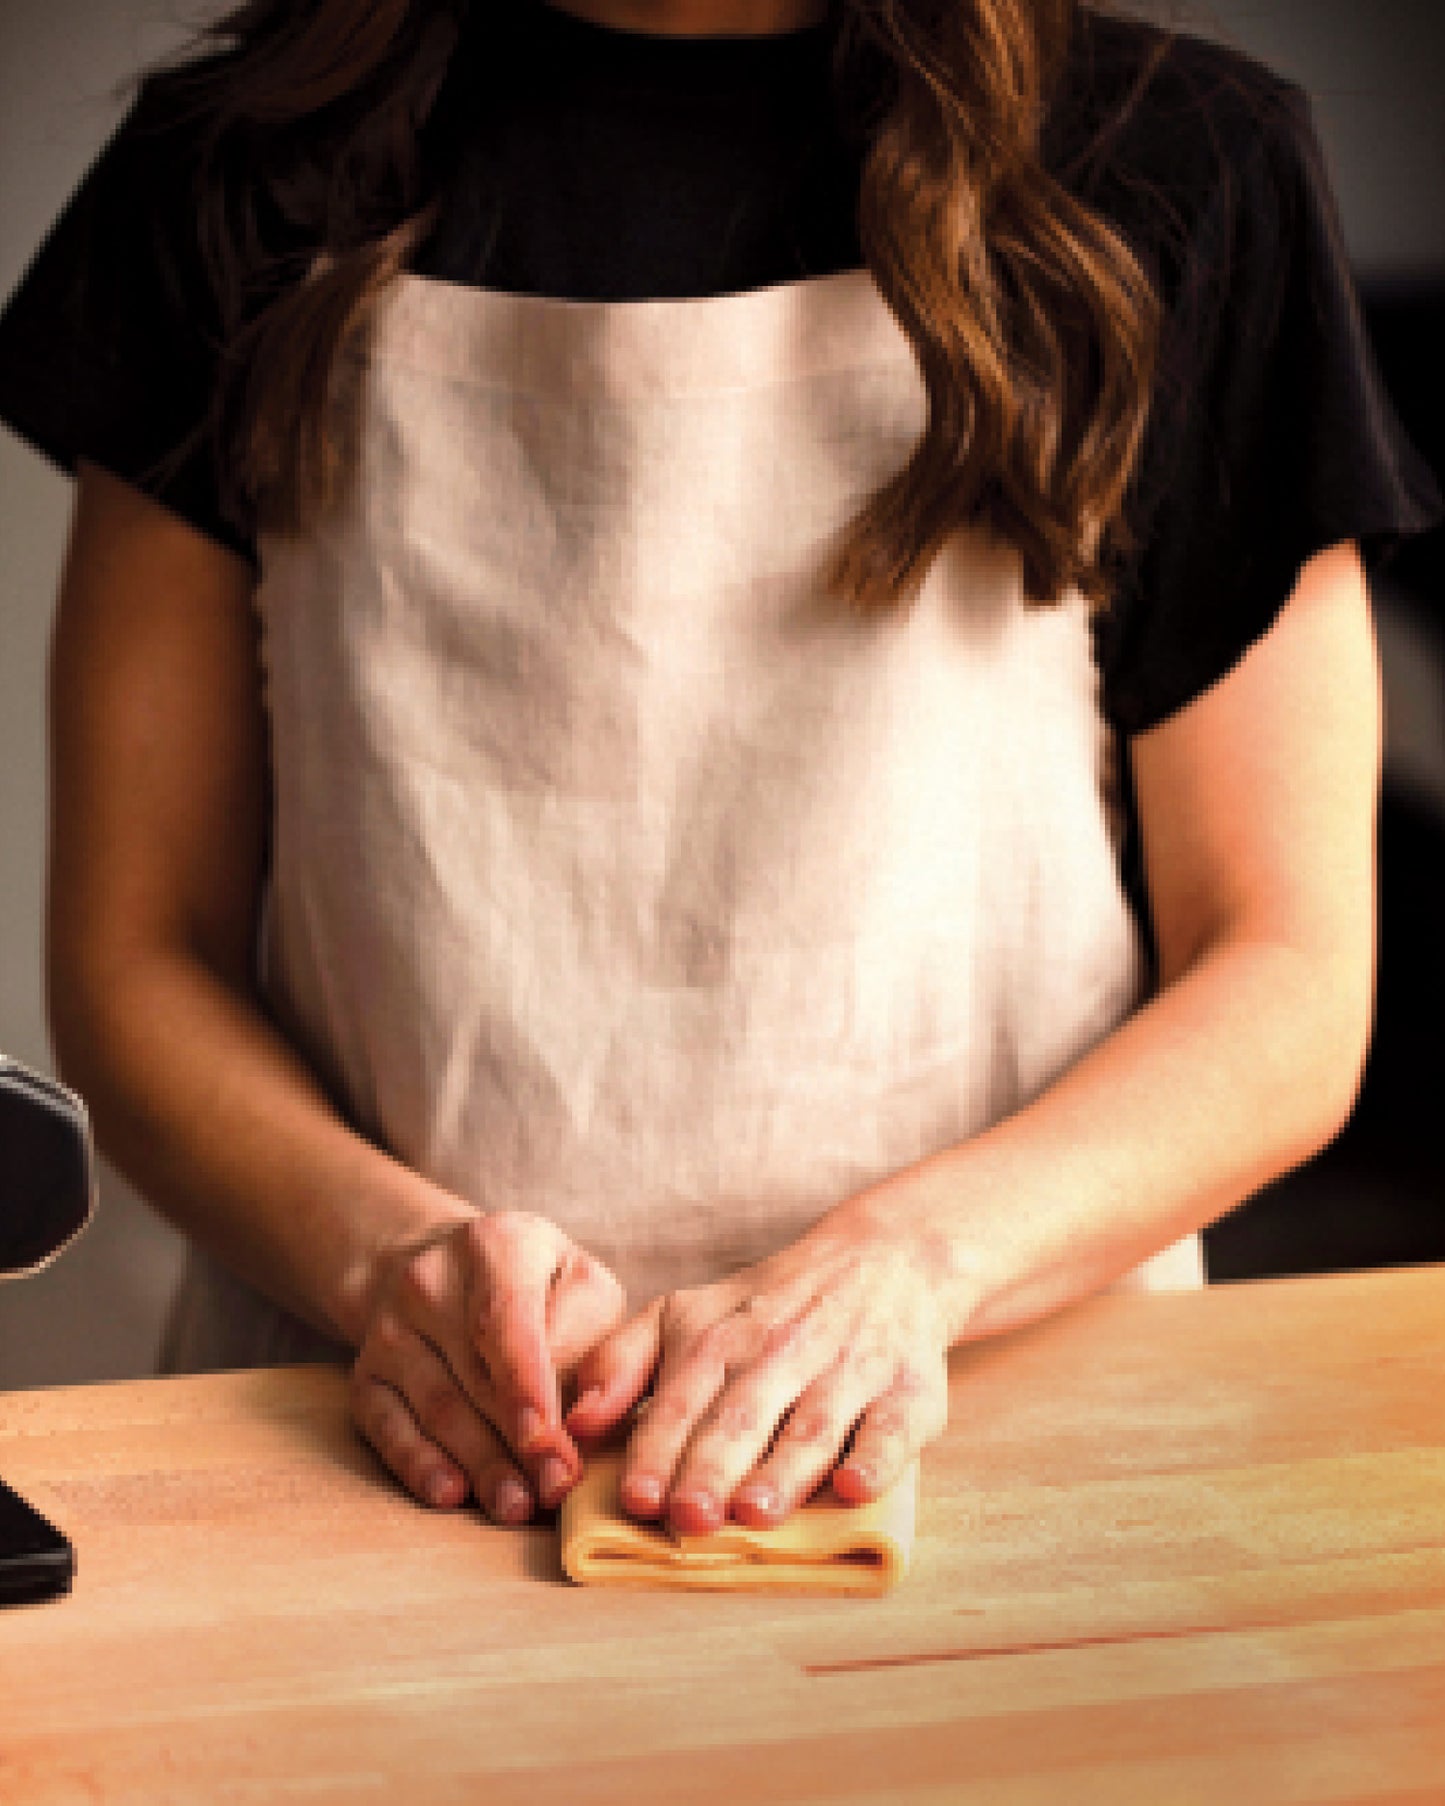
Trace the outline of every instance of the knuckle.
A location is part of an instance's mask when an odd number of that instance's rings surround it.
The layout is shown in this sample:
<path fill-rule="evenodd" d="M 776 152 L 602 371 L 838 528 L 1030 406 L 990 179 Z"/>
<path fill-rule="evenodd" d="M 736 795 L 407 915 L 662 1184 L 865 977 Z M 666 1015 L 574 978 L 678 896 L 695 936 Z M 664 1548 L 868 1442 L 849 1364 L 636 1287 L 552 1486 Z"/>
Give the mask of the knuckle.
<path fill-rule="evenodd" d="M 733 1312 L 705 1323 L 698 1330 L 689 1352 L 703 1370 L 714 1376 L 736 1374 L 752 1364 L 758 1352 L 759 1340 L 756 1327 L 745 1318 Z"/>
<path fill-rule="evenodd" d="M 761 1420 L 759 1409 L 753 1401 L 746 1399 L 729 1399 L 719 1405 L 712 1415 L 711 1427 L 724 1437 L 739 1438 L 752 1435 L 759 1429 Z"/>
<path fill-rule="evenodd" d="M 725 1364 L 735 1345 L 736 1336 L 731 1322 L 726 1317 L 708 1324 L 699 1331 L 694 1341 L 693 1351 L 699 1360 L 707 1364 Z"/>
<path fill-rule="evenodd" d="M 407 1342 L 409 1333 L 400 1317 L 390 1311 L 383 1311 L 373 1321 L 368 1339 L 376 1355 L 385 1360 L 392 1360 L 399 1355 Z"/>
<path fill-rule="evenodd" d="M 810 1444 L 823 1442 L 831 1434 L 834 1426 L 830 1417 L 820 1406 L 809 1406 L 794 1410 L 786 1422 L 783 1433 L 792 1444 Z"/>
<path fill-rule="evenodd" d="M 797 1355 L 810 1338 L 810 1328 L 807 1318 L 802 1315 L 793 1315 L 776 1322 L 767 1330 L 762 1347 L 762 1353 L 766 1358 L 782 1360 Z"/>
<path fill-rule="evenodd" d="M 754 1290 L 740 1298 L 734 1307 L 732 1317 L 735 1324 L 744 1327 L 759 1347 L 765 1346 L 769 1338 L 782 1326 L 798 1319 L 801 1314 L 773 1292 Z"/>
<path fill-rule="evenodd" d="M 454 1388 L 442 1381 L 437 1381 L 422 1387 L 413 1401 L 413 1410 L 420 1424 L 437 1439 L 449 1443 L 464 1426 L 472 1414 L 464 1408 Z"/>
<path fill-rule="evenodd" d="M 868 1413 L 868 1424 L 875 1433 L 892 1437 L 903 1434 L 907 1430 L 912 1414 L 904 1403 L 888 1399 L 875 1403 Z"/>
<path fill-rule="evenodd" d="M 669 1342 L 690 1340 L 701 1326 L 698 1311 L 701 1288 L 678 1288 L 664 1295 L 661 1305 L 660 1325 L 664 1341 Z"/>
<path fill-rule="evenodd" d="M 664 1429 L 674 1429 L 691 1420 L 695 1414 L 693 1405 L 686 1394 L 678 1389 L 667 1389 L 655 1393 L 647 1414 L 647 1425 Z"/>
<path fill-rule="evenodd" d="M 428 1249 L 412 1258 L 403 1268 L 399 1277 L 398 1290 L 402 1308 L 428 1315 L 440 1308 L 444 1300 L 444 1263 L 435 1258 L 436 1250 Z"/>

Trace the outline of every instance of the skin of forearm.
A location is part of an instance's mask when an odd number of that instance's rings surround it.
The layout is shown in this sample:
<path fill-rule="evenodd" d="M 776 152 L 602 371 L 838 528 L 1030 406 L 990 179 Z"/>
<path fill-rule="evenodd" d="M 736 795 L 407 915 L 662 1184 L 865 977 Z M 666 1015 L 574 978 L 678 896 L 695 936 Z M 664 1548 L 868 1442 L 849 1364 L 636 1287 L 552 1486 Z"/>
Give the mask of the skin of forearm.
<path fill-rule="evenodd" d="M 1199 1228 L 1317 1149 L 1340 1127 L 1358 1087 L 1368 1015 L 1320 982 L 1319 962 L 1286 945 L 1241 935 L 1217 940 L 1188 969 L 1023 1108 L 979 1135 L 909 1166 L 821 1219 L 816 1232 L 828 1238 L 857 1222 L 913 1235 L 938 1279 L 951 1344 L 1006 1331 L 1085 1297 L 1170 1241 Z M 344 1125 L 315 1077 L 256 1002 L 192 957 L 161 954 L 127 961 L 123 979 L 51 988 L 52 1027 L 62 1075 L 86 1096 L 102 1151 L 166 1217 L 304 1320 L 350 1344 L 359 1341 L 375 1254 L 470 1214 L 474 1208 L 396 1161 Z"/>
<path fill-rule="evenodd" d="M 169 1220 L 286 1308 L 325 1333 L 354 1346 L 362 1334 L 372 1262 L 378 1252 L 475 1212 L 465 1201 L 433 1185 L 346 1126 L 308 1066 L 253 999 L 194 957 L 180 951 L 128 957 L 109 972 L 50 979 L 50 1024 L 60 1072 L 86 1098 L 98 1145 L 114 1166 Z"/>
<path fill-rule="evenodd" d="M 1343 1125 L 1356 1096 L 1368 1039 L 1370 1003 L 1357 986 L 1329 983 L 1327 963 L 1290 945 L 1241 934 L 1217 939 L 1182 973 L 1029 1103 L 983 1133 L 909 1167 L 846 1205 L 877 1226 L 911 1232 L 939 1280 L 951 1345 L 1019 1327 L 1097 1290 L 1169 1243 L 1206 1225 L 1266 1183 L 1316 1153 Z"/>

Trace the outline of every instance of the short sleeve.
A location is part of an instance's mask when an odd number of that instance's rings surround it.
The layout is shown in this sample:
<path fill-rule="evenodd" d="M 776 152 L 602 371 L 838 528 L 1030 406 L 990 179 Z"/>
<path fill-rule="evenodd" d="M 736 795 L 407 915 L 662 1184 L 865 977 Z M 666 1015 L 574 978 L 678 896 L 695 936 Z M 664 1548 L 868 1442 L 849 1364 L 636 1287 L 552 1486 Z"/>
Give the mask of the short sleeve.
<path fill-rule="evenodd" d="M 148 91 L 143 90 L 109 137 L 46 234 L 0 313 L 0 421 L 63 471 L 73 475 L 81 453 L 148 493 L 203 532 L 257 565 L 252 524 L 229 513 L 222 504 L 209 435 L 199 430 L 210 407 L 217 371 L 217 316 L 196 233 L 189 189 L 193 165 L 180 132 L 165 125 Z M 170 458 L 189 440 L 183 456 Z"/>
<path fill-rule="evenodd" d="M 1155 398 L 1130 504 L 1137 545 L 1099 629 L 1099 657 L 1106 711 L 1125 733 L 1140 733 L 1162 722 L 1228 672 L 1277 617 L 1308 557 L 1345 538 L 1359 540 L 1368 570 L 1375 570 L 1401 538 L 1439 524 L 1443 505 L 1436 478 L 1407 437 L 1386 392 L 1369 343 L 1308 98 L 1292 84 L 1267 75 L 1268 86 L 1234 116 L 1248 121 L 1248 135 L 1219 133 L 1218 177 L 1188 227 L 1189 242 L 1174 266 Z"/>

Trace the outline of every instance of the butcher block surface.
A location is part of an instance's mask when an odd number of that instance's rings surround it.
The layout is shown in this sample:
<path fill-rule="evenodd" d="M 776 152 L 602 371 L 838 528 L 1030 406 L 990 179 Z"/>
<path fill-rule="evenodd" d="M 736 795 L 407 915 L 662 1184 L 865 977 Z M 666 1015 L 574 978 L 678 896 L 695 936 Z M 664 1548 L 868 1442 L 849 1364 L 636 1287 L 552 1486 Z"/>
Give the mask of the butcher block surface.
<path fill-rule="evenodd" d="M 561 1571 L 555 1517 L 520 1531 L 492 1527 L 472 1507 L 440 1514 L 410 1501 L 349 1426 L 341 1370 L 303 1367 L 0 1394 L 0 1474 L 66 1531 L 78 1552 L 74 1589 L 64 1599 L 0 1611 L 0 1799 L 16 1806 L 281 1800 L 776 1806 L 798 1802 L 987 1802 L 987 1806 L 1243 1806 L 1297 1802 L 1445 1802 L 1445 1266 L 1247 1283 L 1190 1293 L 1104 1295 L 1014 1335 L 954 1351 L 950 1427 L 922 1456 L 913 1562 L 897 1589 L 878 1599 L 577 1587 Z"/>

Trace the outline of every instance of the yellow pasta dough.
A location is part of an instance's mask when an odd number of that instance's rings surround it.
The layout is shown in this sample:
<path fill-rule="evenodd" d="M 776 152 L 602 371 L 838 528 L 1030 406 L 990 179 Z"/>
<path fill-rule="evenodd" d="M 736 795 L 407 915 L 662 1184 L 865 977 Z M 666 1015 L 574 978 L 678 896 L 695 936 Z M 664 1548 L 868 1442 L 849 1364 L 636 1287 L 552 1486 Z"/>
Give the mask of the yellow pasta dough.
<path fill-rule="evenodd" d="M 589 1585 L 677 1587 L 807 1593 L 878 1595 L 890 1590 L 908 1569 L 914 1536 L 918 1482 L 918 1460 L 878 1499 L 858 1506 L 838 1503 L 826 1488 L 774 1528 L 755 1529 L 728 1520 L 712 1534 L 694 1536 L 675 1533 L 663 1524 L 633 1520 L 622 1510 L 619 1492 L 624 1456 L 621 1449 L 611 1448 L 588 1455 L 582 1478 L 561 1503 L 559 1518 L 563 1569 L 573 1581 Z"/>

